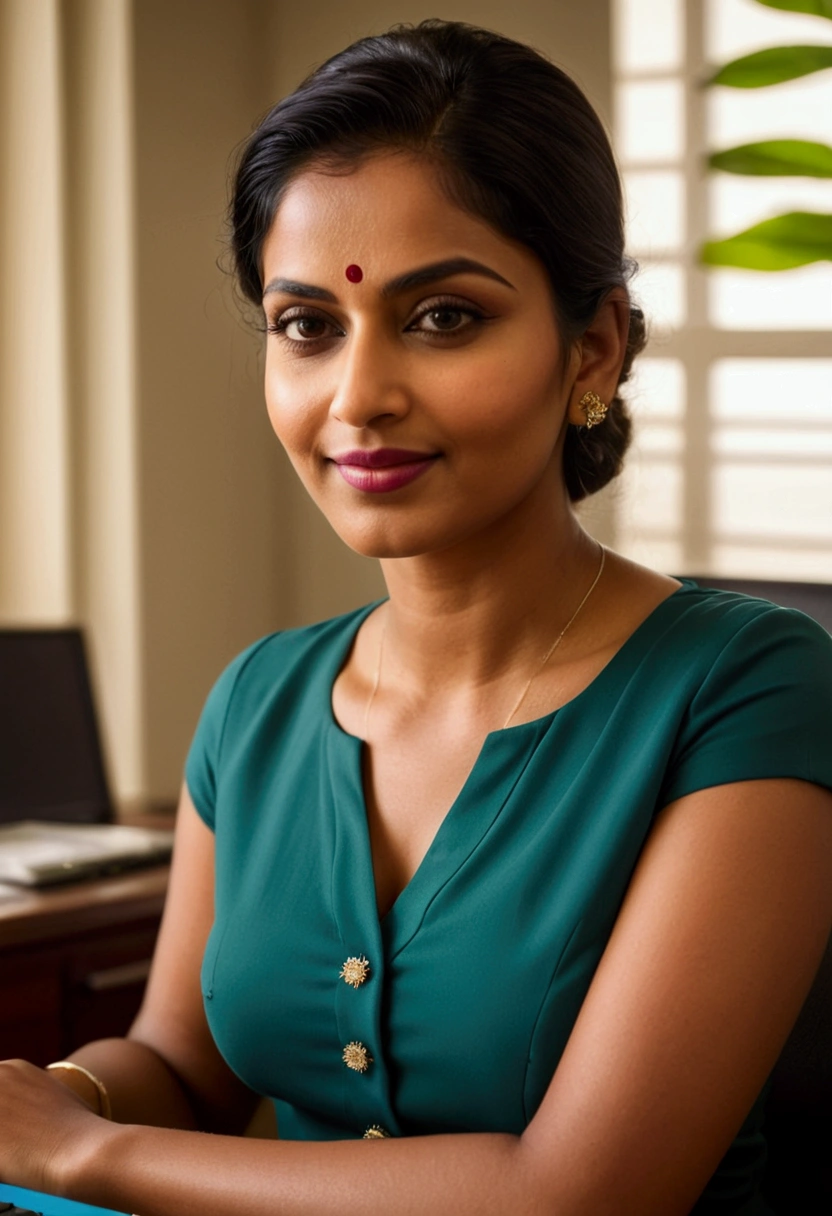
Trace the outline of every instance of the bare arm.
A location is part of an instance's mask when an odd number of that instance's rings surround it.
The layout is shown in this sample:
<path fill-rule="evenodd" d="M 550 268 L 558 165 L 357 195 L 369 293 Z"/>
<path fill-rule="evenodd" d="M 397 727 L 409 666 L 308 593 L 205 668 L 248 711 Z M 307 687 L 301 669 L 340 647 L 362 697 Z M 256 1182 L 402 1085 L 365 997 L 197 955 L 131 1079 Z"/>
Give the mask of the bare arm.
<path fill-rule="evenodd" d="M 160 1127 L 240 1133 L 247 1124 L 259 1099 L 228 1068 L 215 1046 L 204 1016 L 199 980 L 200 964 L 213 917 L 214 837 L 195 812 L 187 788 L 183 787 L 178 812 L 171 875 L 162 923 L 143 1005 L 126 1039 L 107 1039 L 85 1045 L 67 1058 L 89 1070 L 106 1084 L 116 1122 L 155 1125 Z M 83 1076 L 65 1071 L 51 1074 L 95 1106 L 95 1092 Z"/>
<path fill-rule="evenodd" d="M 745 782 L 700 792 L 665 809 L 653 831 L 559 1067 L 537 1114 L 522 1137 L 482 1134 L 331 1143 L 259 1142 L 134 1126 L 110 1126 L 88 1119 L 93 1130 L 63 1160 L 63 1188 L 77 1198 L 153 1216 L 226 1216 L 231 1209 L 249 1216 L 408 1216 L 543 1216 L 643 1216 L 644 1212 L 675 1216 L 688 1212 L 733 1137 L 771 1069 L 805 997 L 827 941 L 832 913 L 832 794 L 801 781 Z M 175 1038 L 166 1044 L 190 1077 L 193 1064 Z"/>

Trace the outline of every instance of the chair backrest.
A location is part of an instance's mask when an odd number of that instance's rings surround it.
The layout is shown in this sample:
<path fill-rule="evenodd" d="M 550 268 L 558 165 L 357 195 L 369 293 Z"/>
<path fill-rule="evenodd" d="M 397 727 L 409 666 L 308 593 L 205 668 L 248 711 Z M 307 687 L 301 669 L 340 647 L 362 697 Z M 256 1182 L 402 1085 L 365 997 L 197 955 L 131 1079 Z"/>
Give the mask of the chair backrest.
<path fill-rule="evenodd" d="M 764 1194 L 775 1210 L 784 1214 L 832 1211 L 832 942 L 831 938 L 814 984 L 772 1074 L 772 1084 L 766 1108 L 766 1133 L 769 1149 L 769 1161 Z M 769 600 L 781 606 L 799 609 L 816 620 L 832 635 L 832 585 L 723 579 L 700 577 L 695 580 L 702 585 L 731 590 Z"/>

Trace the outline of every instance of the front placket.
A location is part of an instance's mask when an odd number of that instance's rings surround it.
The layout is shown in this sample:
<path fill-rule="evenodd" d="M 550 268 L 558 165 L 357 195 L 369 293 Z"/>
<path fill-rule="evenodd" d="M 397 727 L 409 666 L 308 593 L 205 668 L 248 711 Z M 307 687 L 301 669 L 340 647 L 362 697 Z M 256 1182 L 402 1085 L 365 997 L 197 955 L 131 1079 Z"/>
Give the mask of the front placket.
<path fill-rule="evenodd" d="M 362 741 L 333 727 L 328 740 L 327 762 L 335 835 L 332 876 L 332 906 L 340 937 L 341 956 L 333 958 L 332 977 L 337 1038 L 332 1044 L 333 1066 L 339 1070 L 345 1123 L 359 1136 L 370 1139 L 401 1135 L 400 1127 L 391 1100 L 389 1066 L 382 1016 L 385 969 L 382 939 L 378 920 L 369 836 L 361 777 Z"/>

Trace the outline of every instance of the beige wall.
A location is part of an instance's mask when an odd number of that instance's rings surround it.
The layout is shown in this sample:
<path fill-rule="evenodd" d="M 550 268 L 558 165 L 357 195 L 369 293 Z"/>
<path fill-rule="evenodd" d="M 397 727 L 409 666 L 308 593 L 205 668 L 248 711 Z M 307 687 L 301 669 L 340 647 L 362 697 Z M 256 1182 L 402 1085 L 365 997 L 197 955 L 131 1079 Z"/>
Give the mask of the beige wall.
<path fill-rule="evenodd" d="M 0 246 L 4 264 L 0 303 L 0 623 L 80 623 L 87 631 L 114 786 L 120 796 L 171 797 L 178 788 L 186 749 L 207 690 L 232 654 L 267 631 L 329 616 L 384 592 L 376 565 L 347 551 L 306 500 L 268 426 L 262 399 L 261 338 L 242 322 L 227 275 L 220 268 L 229 156 L 267 107 L 319 62 L 358 36 L 437 14 L 433 5 L 381 0 L 300 5 L 278 0 L 0 0 Z M 578 78 L 604 116 L 609 113 L 608 0 L 455 1 L 444 4 L 439 15 L 488 25 L 537 45 Z"/>
<path fill-rule="evenodd" d="M 271 21 L 270 39 L 274 50 L 272 83 L 278 96 L 296 86 L 313 67 L 357 38 L 381 32 L 396 22 L 415 23 L 431 17 L 464 21 L 490 28 L 528 43 L 545 53 L 575 78 L 604 117 L 609 116 L 611 105 L 611 68 L 609 28 L 609 0 L 446 0 L 441 5 L 420 0 L 323 0 L 310 6 L 280 0 L 266 5 Z"/>
<path fill-rule="evenodd" d="M 270 100 L 262 35 L 263 3 L 217 0 L 196 6 L 189 0 L 140 0 L 134 6 L 138 462 L 146 790 L 162 797 L 178 787 L 185 749 L 204 695 L 224 664 L 249 641 L 286 623 L 292 576 L 287 537 L 286 468 L 262 406 L 259 336 L 242 323 L 228 277 L 216 265 L 222 256 L 227 174 L 231 153 Z"/>

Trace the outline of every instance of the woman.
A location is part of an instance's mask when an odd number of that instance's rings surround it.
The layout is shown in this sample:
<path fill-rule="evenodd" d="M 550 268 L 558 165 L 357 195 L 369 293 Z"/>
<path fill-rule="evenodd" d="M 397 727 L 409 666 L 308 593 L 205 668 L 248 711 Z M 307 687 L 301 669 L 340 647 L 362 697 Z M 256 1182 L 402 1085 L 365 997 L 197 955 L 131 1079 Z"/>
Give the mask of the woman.
<path fill-rule="evenodd" d="M 761 1091 L 811 983 L 829 931 L 832 882 L 832 644 L 802 615 L 665 577 L 603 550 L 579 525 L 572 506 L 617 473 L 630 429 L 618 390 L 643 342 L 643 320 L 627 296 L 619 182 L 601 125 L 574 83 L 530 49 L 469 26 L 432 22 L 361 41 L 324 65 L 265 119 L 244 150 L 235 185 L 233 246 L 241 289 L 265 313 L 268 416 L 304 484 L 347 545 L 380 559 L 390 598 L 335 620 L 262 639 L 232 662 L 211 693 L 187 762 L 169 897 L 145 1004 L 127 1039 L 90 1044 L 51 1073 L 9 1061 L 0 1075 L 0 1178 L 151 1216 L 406 1214 L 761 1213 Z M 239 1140 L 261 1093 L 275 1098 L 280 1141 Z M 116 1123 L 93 1116 L 107 1098 Z"/>

